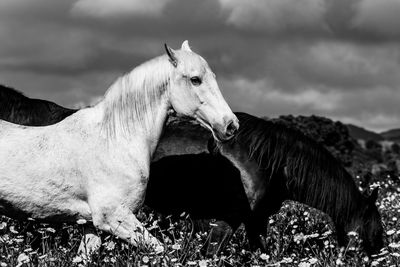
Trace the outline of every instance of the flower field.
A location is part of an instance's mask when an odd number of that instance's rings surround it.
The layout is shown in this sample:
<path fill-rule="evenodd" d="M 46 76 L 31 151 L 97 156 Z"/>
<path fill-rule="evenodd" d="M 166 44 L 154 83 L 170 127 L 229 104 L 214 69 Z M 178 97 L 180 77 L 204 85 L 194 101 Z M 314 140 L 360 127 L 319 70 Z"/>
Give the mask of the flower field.
<path fill-rule="evenodd" d="M 386 246 L 379 255 L 369 258 L 360 250 L 358 236 L 353 232 L 348 233 L 350 237 L 350 241 L 347 247 L 339 248 L 336 242 L 333 228 L 329 218 L 318 211 L 294 202 L 285 202 L 280 212 L 269 219 L 266 242 L 269 249 L 269 253 L 249 252 L 245 231 L 241 228 L 237 231 L 228 245 L 222 255 L 206 258 L 202 256 L 201 249 L 208 236 L 207 232 L 201 233 L 192 233 L 190 219 L 183 213 L 179 221 L 171 221 L 170 226 L 161 236 L 157 221 L 157 217 L 152 213 L 141 211 L 139 217 L 149 229 L 158 233 L 165 245 L 165 251 L 156 253 L 144 247 L 136 248 L 118 240 L 114 236 L 102 235 L 102 245 L 98 252 L 88 259 L 77 255 L 77 251 L 85 226 L 84 222 L 80 222 L 75 225 L 56 226 L 37 223 L 31 219 L 25 222 L 18 222 L 2 216 L 0 224 L 0 266 L 91 266 L 102 265 L 127 266 L 270 266 L 400 266 L 400 181 L 398 177 L 385 177 L 378 182 L 374 182 L 371 187 L 381 187 L 378 205 L 385 226 L 386 240 Z"/>

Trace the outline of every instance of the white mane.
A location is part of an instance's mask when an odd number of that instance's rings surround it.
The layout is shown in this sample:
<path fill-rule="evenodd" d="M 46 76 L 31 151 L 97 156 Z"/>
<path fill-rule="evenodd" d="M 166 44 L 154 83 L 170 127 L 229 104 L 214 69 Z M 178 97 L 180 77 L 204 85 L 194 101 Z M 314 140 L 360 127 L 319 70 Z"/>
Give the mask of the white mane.
<path fill-rule="evenodd" d="M 152 123 L 150 115 L 154 113 L 156 107 L 159 103 L 163 94 L 168 91 L 170 85 L 169 81 L 172 71 L 172 67 L 164 55 L 146 62 L 132 70 L 131 72 L 117 79 L 108 89 L 102 102 L 105 108 L 102 128 L 106 131 L 107 135 L 114 136 L 117 128 L 125 134 L 130 134 L 135 125 L 139 124 L 146 127 Z"/>

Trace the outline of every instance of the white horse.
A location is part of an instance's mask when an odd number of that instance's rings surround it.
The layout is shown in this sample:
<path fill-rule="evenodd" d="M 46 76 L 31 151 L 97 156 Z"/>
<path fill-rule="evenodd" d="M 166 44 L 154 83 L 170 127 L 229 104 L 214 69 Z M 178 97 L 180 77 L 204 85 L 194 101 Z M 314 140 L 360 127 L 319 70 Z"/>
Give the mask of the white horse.
<path fill-rule="evenodd" d="M 114 234 L 120 238 L 136 245 L 140 242 L 153 246 L 160 245 L 159 241 L 150 235 L 134 215 L 142 204 L 148 180 L 150 160 L 159 140 L 169 110 L 194 118 L 211 131 L 217 140 L 231 139 L 238 127 L 238 120 L 222 97 L 213 73 L 204 59 L 190 50 L 186 40 L 180 50 L 174 51 L 165 45 L 167 54 L 151 60 L 135 68 L 112 84 L 101 101 L 93 107 L 82 109 L 59 123 L 43 127 L 28 127 L 0 121 L 0 213 L 18 219 L 30 217 L 39 220 L 53 222 L 74 222 L 80 219 L 92 221 L 94 226 L 101 230 Z"/>

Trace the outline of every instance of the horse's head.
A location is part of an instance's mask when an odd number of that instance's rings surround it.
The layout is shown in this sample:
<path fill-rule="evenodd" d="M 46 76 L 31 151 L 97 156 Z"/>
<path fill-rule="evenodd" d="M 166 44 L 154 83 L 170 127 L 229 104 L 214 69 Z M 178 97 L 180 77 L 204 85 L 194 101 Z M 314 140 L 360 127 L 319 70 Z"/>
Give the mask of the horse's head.
<path fill-rule="evenodd" d="M 220 91 L 214 74 L 211 70 L 207 63 L 202 57 L 191 51 L 187 41 L 182 44 L 182 49 L 174 51 L 165 44 L 168 59 L 173 66 L 173 70 L 170 81 L 170 92 L 169 96 L 172 107 L 178 114 L 185 115 L 195 119 L 202 125 L 207 128 L 212 132 L 215 139 L 223 141 L 229 139 L 234 136 L 239 126 L 238 120 L 224 99 Z"/>
<path fill-rule="evenodd" d="M 378 188 L 375 188 L 370 196 L 366 197 L 366 202 L 367 204 L 365 210 L 362 215 L 362 225 L 360 230 L 361 237 L 363 241 L 363 245 L 366 252 L 370 255 L 378 253 L 383 246 L 383 228 L 381 218 L 378 210 L 375 203 L 377 199 L 378 193 Z"/>

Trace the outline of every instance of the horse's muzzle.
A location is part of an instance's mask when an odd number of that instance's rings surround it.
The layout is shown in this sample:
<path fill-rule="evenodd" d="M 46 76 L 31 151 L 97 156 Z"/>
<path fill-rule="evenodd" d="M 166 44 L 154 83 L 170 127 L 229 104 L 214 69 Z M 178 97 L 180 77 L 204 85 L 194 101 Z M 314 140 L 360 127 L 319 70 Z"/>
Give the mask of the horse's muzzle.
<path fill-rule="evenodd" d="M 238 131 L 239 127 L 239 123 L 237 119 L 235 118 L 236 119 L 231 119 L 226 122 L 228 123 L 225 123 L 225 127 L 222 127 L 223 130 L 221 131 L 216 131 L 217 138 L 220 139 L 217 141 L 227 141 L 234 137 Z"/>

